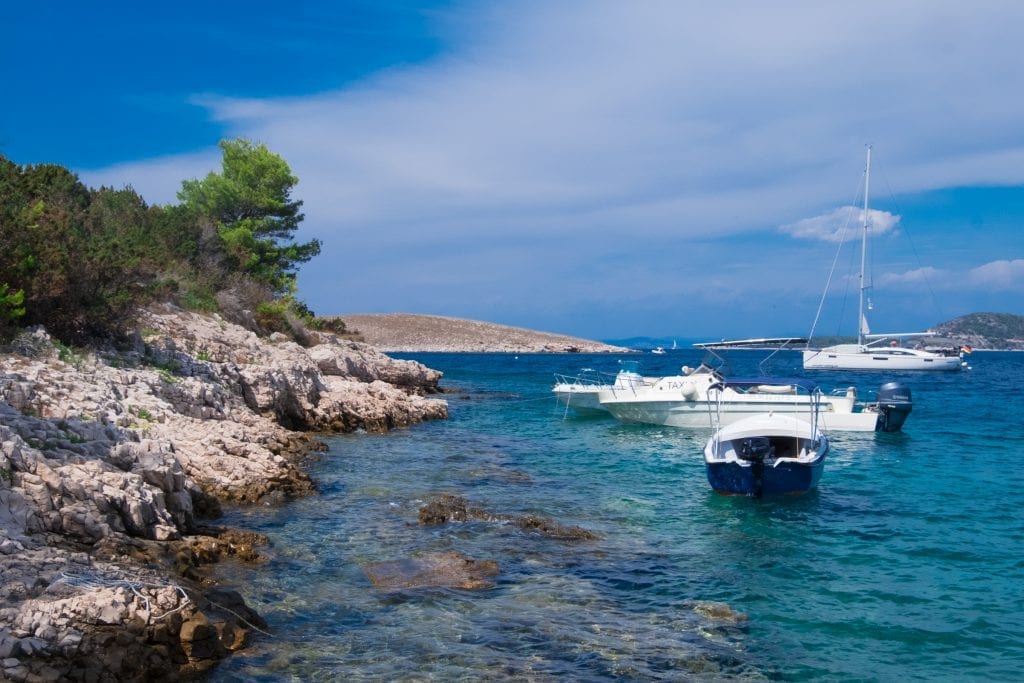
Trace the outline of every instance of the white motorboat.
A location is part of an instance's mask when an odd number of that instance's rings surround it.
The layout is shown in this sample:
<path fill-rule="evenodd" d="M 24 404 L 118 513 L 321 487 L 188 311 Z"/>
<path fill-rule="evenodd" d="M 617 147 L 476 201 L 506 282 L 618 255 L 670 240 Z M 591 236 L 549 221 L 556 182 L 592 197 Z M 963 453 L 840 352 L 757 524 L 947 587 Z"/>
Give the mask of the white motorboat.
<path fill-rule="evenodd" d="M 859 318 L 857 343 L 833 345 L 822 348 L 808 348 L 803 351 L 803 368 L 807 370 L 865 370 L 888 371 L 958 371 L 965 365 L 961 354 L 954 349 L 951 354 L 902 347 L 899 340 L 909 337 L 934 336 L 931 332 L 888 334 L 871 334 L 865 312 L 865 293 L 870 288 L 865 279 L 867 240 L 870 223 L 868 204 L 870 177 L 871 147 L 868 145 L 865 174 L 859 283 Z M 890 339 L 890 346 L 876 346 Z"/>
<path fill-rule="evenodd" d="M 711 424 L 714 431 L 705 446 L 704 455 L 709 483 L 716 492 L 727 495 L 744 495 L 758 497 L 769 495 L 791 495 L 804 493 L 816 486 L 823 472 L 825 458 L 829 450 L 829 439 L 818 429 L 822 394 L 815 384 L 808 380 L 775 380 L 769 385 L 781 393 L 789 394 L 802 391 L 808 399 L 799 415 L 779 414 L 772 411 L 753 414 L 723 426 L 721 419 L 724 413 L 719 409 L 728 403 L 719 403 L 712 413 Z M 710 394 L 724 396 L 727 389 L 742 391 L 754 387 L 745 381 L 720 382 L 710 387 Z"/>
<path fill-rule="evenodd" d="M 807 413 L 811 399 L 806 393 L 799 393 L 789 384 L 768 377 L 727 381 L 719 372 L 703 364 L 695 369 L 683 368 L 683 374 L 659 378 L 654 383 L 641 383 L 631 386 L 602 388 L 596 393 L 600 406 L 622 421 L 698 429 L 707 427 L 711 411 L 718 410 L 722 424 L 728 424 L 752 415 L 769 412 L 799 416 Z M 850 431 L 899 431 L 912 407 L 910 388 L 900 383 L 890 381 L 879 388 L 876 402 L 858 403 L 856 387 L 851 387 L 821 398 L 820 417 L 822 429 Z M 710 387 L 725 384 L 718 390 L 711 396 Z"/>
<path fill-rule="evenodd" d="M 598 412 L 607 414 L 607 410 L 599 403 L 598 394 L 601 390 L 625 390 L 654 383 L 657 378 L 646 378 L 639 374 L 639 361 L 620 361 L 621 369 L 613 376 L 588 368 L 583 369 L 576 376 L 568 376 L 556 373 L 554 386 L 552 390 L 558 402 L 567 408 L 571 408 L 580 413 L 594 413 Z"/>

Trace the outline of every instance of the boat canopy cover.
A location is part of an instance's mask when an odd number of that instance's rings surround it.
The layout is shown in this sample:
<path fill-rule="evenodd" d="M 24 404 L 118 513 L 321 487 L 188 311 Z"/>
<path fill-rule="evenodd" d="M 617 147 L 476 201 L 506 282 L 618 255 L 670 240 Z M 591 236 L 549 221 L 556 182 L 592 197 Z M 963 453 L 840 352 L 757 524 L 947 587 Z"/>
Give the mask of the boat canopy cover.
<path fill-rule="evenodd" d="M 754 387 L 763 386 L 797 387 L 811 393 L 818 389 L 817 383 L 813 380 L 802 378 L 782 378 L 755 377 L 751 378 L 736 378 L 724 379 L 710 386 L 709 389 L 723 389 L 727 387 L 738 389 L 749 389 Z"/>
<path fill-rule="evenodd" d="M 768 413 L 751 415 L 724 426 L 713 436 L 708 445 L 739 439 L 762 436 L 769 437 L 773 436 L 812 439 L 817 438 L 818 432 L 816 425 L 792 415 L 773 413 Z"/>

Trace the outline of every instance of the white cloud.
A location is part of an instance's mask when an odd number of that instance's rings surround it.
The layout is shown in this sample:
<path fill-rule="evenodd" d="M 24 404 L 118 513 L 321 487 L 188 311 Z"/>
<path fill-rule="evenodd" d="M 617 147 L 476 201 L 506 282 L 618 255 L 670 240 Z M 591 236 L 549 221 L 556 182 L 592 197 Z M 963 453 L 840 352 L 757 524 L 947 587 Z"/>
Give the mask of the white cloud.
<path fill-rule="evenodd" d="M 951 291 L 972 291 L 988 293 L 1010 292 L 1024 292 L 1024 259 L 994 261 L 972 268 L 960 270 L 940 269 L 929 266 L 898 273 L 884 273 L 876 279 L 879 285 L 898 287 L 907 287 Z"/>
<path fill-rule="evenodd" d="M 944 287 L 951 283 L 954 275 L 950 272 L 937 269 L 929 266 L 900 273 L 888 273 L 881 275 L 878 279 L 878 285 L 897 286 L 907 285 L 927 287 Z"/>
<path fill-rule="evenodd" d="M 994 261 L 972 269 L 966 273 L 966 281 L 975 288 L 991 291 L 1015 292 L 1019 293 L 1024 292 L 1024 259 Z"/>
<path fill-rule="evenodd" d="M 968 181 L 963 166 L 990 179 L 1002 172 L 1003 182 L 1024 180 L 1024 150 L 992 145 L 991 137 L 1016 125 L 1013 106 L 947 107 L 998 88 L 999 97 L 1024 100 L 990 75 L 988 60 L 1022 61 L 1009 47 L 1002 58 L 969 41 L 971 34 L 994 30 L 1011 19 L 934 3 L 922 4 L 916 22 L 914 8 L 869 4 L 867 10 L 809 8 L 800 3 L 768 8 L 695 8 L 669 2 L 631 5 L 591 3 L 530 3 L 485 10 L 496 15 L 465 19 L 474 32 L 450 55 L 431 64 L 388 71 L 356 87 L 313 97 L 257 101 L 208 96 L 195 98 L 232 131 L 265 141 L 285 156 L 303 179 L 302 194 L 340 223 L 391 223 L 413 218 L 456 223 L 466 217 L 526 217 L 517 230 L 579 229 L 579 221 L 559 220 L 567 211 L 606 233 L 622 225 L 601 223 L 609 209 L 649 230 L 702 234 L 710 224 L 717 230 L 745 230 L 756 215 L 793 213 L 844 195 L 865 141 L 874 141 L 879 155 L 896 163 L 894 180 L 911 189 Z M 976 65 L 939 73 L 950 50 Z M 957 130 L 958 148 L 945 150 L 935 141 L 948 139 Z M 877 72 L 870 55 L 883 56 L 890 69 Z M 742 201 L 743 217 L 728 220 Z M 999 118 L 995 131 L 982 125 Z M 842 22 L 842 33 L 827 30 Z"/>
<path fill-rule="evenodd" d="M 843 206 L 829 213 L 779 227 L 781 231 L 799 239 L 808 239 L 835 242 L 845 241 L 860 236 L 863 225 L 864 210 L 851 206 Z M 883 235 L 895 229 L 900 220 L 900 216 L 884 211 L 868 209 L 868 236 Z"/>
<path fill-rule="evenodd" d="M 304 294 L 318 311 L 339 313 L 338 287 L 366 303 L 399 301 L 414 287 L 427 299 L 434 281 L 400 276 L 432 267 L 435 251 L 457 247 L 462 264 L 489 263 L 488 274 L 472 294 L 495 302 L 518 285 L 521 274 L 493 253 L 498 243 L 515 253 L 556 251 L 562 265 L 534 274 L 536 290 L 581 309 L 598 276 L 584 265 L 611 269 L 616 296 L 640 298 L 660 283 L 637 275 L 616 288 L 613 272 L 645 273 L 651 244 L 675 254 L 675 270 L 665 267 L 666 280 L 700 281 L 709 265 L 687 259 L 690 241 L 752 235 L 776 226 L 801 239 L 836 240 L 843 224 L 860 221 L 855 207 L 823 211 L 855 197 L 864 143 L 874 143 L 879 196 L 978 183 L 1024 184 L 1024 145 L 1019 142 L 1019 112 L 1024 110 L 1024 89 L 1013 87 L 1024 66 L 1017 33 L 1024 22 L 1024 4 L 916 0 L 846 4 L 787 2 L 767 4 L 587 1 L 468 4 L 445 27 L 450 50 L 435 61 L 388 70 L 352 87 L 308 97 L 250 100 L 205 95 L 195 99 L 233 134 L 265 142 L 288 161 L 301 180 L 296 194 L 305 201 L 305 233 L 325 240 L 325 253 L 303 271 Z M 172 201 L 182 179 L 203 175 L 217 164 L 216 150 L 82 173 L 89 183 L 130 181 L 151 201 Z M 352 254 L 364 260 L 403 258 L 387 281 L 368 281 L 336 266 Z M 433 301 L 454 315 L 470 296 L 465 287 L 459 293 L 438 290 Z M 753 270 L 731 284 L 757 296 L 771 296 Z M 893 231 L 900 216 L 872 209 L 873 233 Z M 1003 271 L 983 265 L 971 277 L 996 282 Z M 600 262 L 611 246 L 618 245 L 618 262 Z"/>

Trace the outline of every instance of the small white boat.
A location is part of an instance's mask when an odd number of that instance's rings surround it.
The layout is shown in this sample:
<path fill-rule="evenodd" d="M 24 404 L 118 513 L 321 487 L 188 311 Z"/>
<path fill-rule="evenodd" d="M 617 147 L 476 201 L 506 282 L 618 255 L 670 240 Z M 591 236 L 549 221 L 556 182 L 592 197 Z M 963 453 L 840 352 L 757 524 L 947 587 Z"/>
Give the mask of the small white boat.
<path fill-rule="evenodd" d="M 707 427 L 709 411 L 716 409 L 720 411 L 722 425 L 753 415 L 768 412 L 799 415 L 806 414 L 811 400 L 807 393 L 798 393 L 791 384 L 796 380 L 782 381 L 768 377 L 727 381 L 719 372 L 703 364 L 695 369 L 683 367 L 683 374 L 622 387 L 616 386 L 598 389 L 597 396 L 600 406 L 622 421 L 698 429 Z M 888 382 L 879 388 L 876 402 L 858 403 L 856 388 L 852 386 L 821 398 L 820 419 L 824 430 L 863 431 L 899 431 L 912 408 L 910 388 L 898 382 Z M 725 384 L 712 395 L 711 386 Z"/>
<path fill-rule="evenodd" d="M 857 343 L 833 345 L 822 348 L 808 348 L 803 351 L 803 368 L 807 370 L 837 370 L 914 371 L 957 371 L 967 365 L 960 352 L 944 353 L 902 347 L 896 338 L 934 336 L 931 332 L 888 334 L 871 334 L 865 312 L 865 293 L 870 287 L 865 278 L 865 271 L 870 215 L 868 209 L 868 200 L 870 177 L 871 147 L 868 145 L 865 172 L 859 283 L 859 318 Z M 892 340 L 891 346 L 883 347 L 875 346 L 888 339 Z"/>
<path fill-rule="evenodd" d="M 722 426 L 721 402 L 712 413 L 711 422 L 714 433 L 705 444 L 704 455 L 709 483 L 716 492 L 727 495 L 765 496 L 801 494 L 815 487 L 821 477 L 829 447 L 828 438 L 818 429 L 822 394 L 815 384 L 807 380 L 785 380 L 772 383 L 780 393 L 804 390 L 809 399 L 802 414 L 757 413 Z M 743 389 L 747 381 L 718 383 L 711 387 L 711 394 L 723 395 L 726 388 Z"/>
<path fill-rule="evenodd" d="M 666 353 L 665 349 L 663 347 L 659 346 L 652 350 L 653 355 L 654 354 L 661 355 Z"/>
<path fill-rule="evenodd" d="M 571 408 L 580 413 L 605 413 L 609 412 L 599 403 L 598 395 L 601 390 L 626 390 L 654 382 L 657 378 L 647 378 L 639 374 L 639 361 L 620 361 L 621 369 L 613 376 L 588 368 L 584 369 L 576 376 L 555 375 L 555 383 L 552 390 L 558 402 L 567 408 Z"/>

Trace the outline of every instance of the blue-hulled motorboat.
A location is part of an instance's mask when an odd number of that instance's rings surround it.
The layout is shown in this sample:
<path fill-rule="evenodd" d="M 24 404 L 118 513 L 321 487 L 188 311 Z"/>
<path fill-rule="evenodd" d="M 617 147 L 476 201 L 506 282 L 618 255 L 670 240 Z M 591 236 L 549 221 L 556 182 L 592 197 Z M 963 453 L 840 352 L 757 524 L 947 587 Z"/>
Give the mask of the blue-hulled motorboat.
<path fill-rule="evenodd" d="M 714 433 L 705 446 L 704 453 L 709 483 L 716 492 L 727 495 L 765 496 L 802 494 L 816 486 L 821 477 L 830 442 L 819 428 L 820 390 L 813 381 L 802 379 L 784 379 L 755 378 L 722 381 L 709 388 L 710 395 L 721 394 L 727 388 L 746 392 L 754 388 L 763 393 L 805 391 L 810 397 L 806 414 L 766 412 L 754 414 L 723 426 L 720 405 L 713 408 L 710 417 Z"/>

